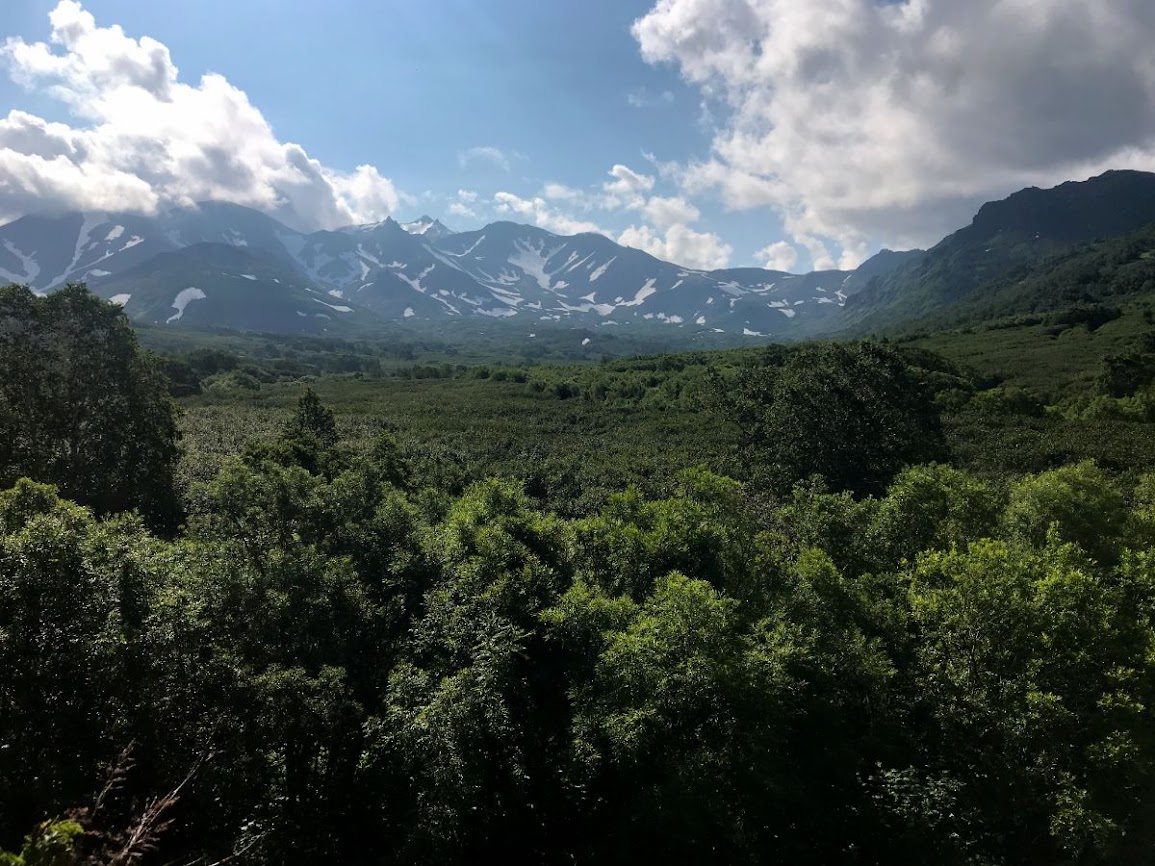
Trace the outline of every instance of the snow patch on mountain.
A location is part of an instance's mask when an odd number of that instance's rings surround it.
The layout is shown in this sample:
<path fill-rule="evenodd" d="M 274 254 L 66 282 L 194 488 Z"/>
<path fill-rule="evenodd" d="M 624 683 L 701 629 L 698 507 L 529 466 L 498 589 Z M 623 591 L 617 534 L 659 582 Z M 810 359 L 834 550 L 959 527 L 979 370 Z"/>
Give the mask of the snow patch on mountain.
<path fill-rule="evenodd" d="M 107 220 L 103 214 L 87 213 L 82 216 L 82 223 L 78 234 L 72 259 L 62 272 L 49 284 L 48 289 L 53 288 L 63 283 L 75 270 L 85 249 L 90 245 L 89 240 L 92 230 Z"/>
<path fill-rule="evenodd" d="M 454 233 L 437 220 L 425 215 L 417 220 L 409 223 L 399 224 L 402 229 L 412 235 L 422 237 L 428 240 L 438 240 Z M 379 223 L 367 228 L 379 228 L 384 223 Z"/>
<path fill-rule="evenodd" d="M 35 253 L 26 254 L 8 239 L 4 243 L 4 248 L 18 259 L 23 267 L 23 275 L 17 276 L 0 268 L 0 277 L 15 283 L 32 283 L 39 274 L 41 269 L 37 261 Z"/>
<path fill-rule="evenodd" d="M 194 287 L 190 287 L 180 291 L 176 296 L 171 306 L 178 311 L 166 320 L 166 324 L 178 321 L 182 318 L 189 303 L 195 300 L 205 299 L 206 295 L 201 289 Z"/>
<path fill-rule="evenodd" d="M 353 309 L 347 306 L 339 305 L 332 305 L 317 298 L 313 298 L 314 301 L 337 312 L 346 313 L 350 313 L 354 312 Z"/>
<path fill-rule="evenodd" d="M 584 303 L 579 305 L 571 305 L 562 301 L 559 308 L 568 312 L 594 312 L 601 316 L 607 316 L 613 313 L 616 308 L 611 304 Z"/>
<path fill-rule="evenodd" d="M 609 267 L 618 257 L 614 256 L 591 273 L 590 278 L 590 282 L 596 281 L 605 274 Z"/>
<path fill-rule="evenodd" d="M 383 267 L 383 266 L 377 257 L 370 253 L 365 249 L 363 244 L 358 244 L 357 251 L 360 256 L 372 264 L 378 267 Z"/>
<path fill-rule="evenodd" d="M 636 306 L 641 304 L 649 297 L 655 294 L 657 291 L 655 278 L 649 278 L 646 282 L 635 294 L 633 300 L 625 303 L 626 306 Z M 679 280 L 675 287 L 683 282 Z"/>
<path fill-rule="evenodd" d="M 546 290 L 550 289 L 551 276 L 546 270 L 546 265 L 557 249 L 545 252 L 544 244 L 535 245 L 519 240 L 515 242 L 515 254 L 509 257 L 507 261 L 511 265 L 519 268 L 527 275 L 535 279 L 540 287 Z"/>
<path fill-rule="evenodd" d="M 397 273 L 398 277 L 409 285 L 415 290 L 424 294 L 428 294 L 427 287 L 421 282 L 433 270 L 435 266 L 431 265 L 419 274 L 416 278 L 412 278 L 403 273 Z M 443 289 L 441 294 L 448 294 Z"/>
<path fill-rule="evenodd" d="M 568 271 L 573 271 L 582 265 L 586 263 L 589 259 L 593 257 L 594 253 L 589 253 L 574 264 L 565 269 Z M 571 254 L 570 259 L 576 258 L 578 255 L 576 252 Z"/>
<path fill-rule="evenodd" d="M 483 234 L 466 250 L 459 254 L 451 254 L 459 258 L 467 256 L 473 253 L 473 252 L 485 239 L 487 235 Z"/>

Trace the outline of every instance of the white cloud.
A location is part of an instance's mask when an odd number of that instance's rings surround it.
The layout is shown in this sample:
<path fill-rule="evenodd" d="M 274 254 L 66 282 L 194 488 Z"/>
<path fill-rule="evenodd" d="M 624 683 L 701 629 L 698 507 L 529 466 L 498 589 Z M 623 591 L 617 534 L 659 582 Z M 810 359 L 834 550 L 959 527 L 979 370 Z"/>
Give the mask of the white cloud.
<path fill-rule="evenodd" d="M 655 178 L 617 163 L 609 171 L 610 178 L 598 188 L 583 190 L 552 182 L 544 184 L 539 196 L 525 198 L 506 191 L 497 193 L 493 199 L 497 213 L 526 220 L 548 230 L 563 234 L 595 232 L 614 238 L 613 234 L 589 219 L 573 214 L 608 213 L 620 216 L 631 213 L 645 217 L 646 224 L 631 225 L 616 237 L 619 243 L 646 251 L 659 258 L 697 269 L 716 269 L 727 266 L 733 249 L 715 234 L 695 231 L 686 225 L 700 219 L 699 209 L 683 197 L 651 195 L 655 185 Z"/>
<path fill-rule="evenodd" d="M 758 251 L 755 255 L 762 262 L 764 267 L 771 270 L 790 272 L 798 262 L 798 253 L 793 245 L 785 241 L 777 241 Z"/>
<path fill-rule="evenodd" d="M 926 244 L 968 221 L 981 201 L 1003 196 L 1025 185 L 1049 185 L 1114 167 L 1155 168 L 1155 4 L 1147 0 L 1106 0 L 1094 3 L 1053 0 L 912 0 L 895 4 L 867 0 L 660 0 L 632 28 L 646 61 L 676 63 L 684 79 L 700 88 L 716 124 L 711 157 L 682 168 L 683 188 L 689 195 L 716 188 L 732 208 L 776 207 L 793 238 L 822 237 L 838 247 L 843 266 L 865 254 L 868 238 L 892 245 Z"/>
<path fill-rule="evenodd" d="M 695 269 L 710 270 L 723 268 L 728 265 L 732 249 L 715 234 L 697 232 L 683 225 L 671 225 L 662 237 L 648 226 L 629 226 L 617 239 L 618 243 L 645 251 L 660 259 Z"/>
<path fill-rule="evenodd" d="M 118 26 L 100 27 L 76 0 L 61 0 L 50 14 L 51 43 L 28 43 L 19 37 L 7 38 L 0 52 L 13 78 L 26 87 L 44 92 L 67 105 L 78 125 L 50 123 L 24 112 L 12 111 L 0 123 L 0 222 L 33 210 L 69 209 L 154 211 L 161 207 L 214 199 L 226 200 L 260 209 L 298 228 L 329 227 L 381 219 L 396 208 L 400 196 L 392 182 L 372 166 L 361 166 L 351 173 L 324 166 L 296 144 L 281 142 L 248 96 L 219 75 L 205 75 L 196 86 L 182 82 L 165 45 L 147 37 L 133 39 Z"/>
<path fill-rule="evenodd" d="M 652 196 L 642 207 L 642 211 L 653 224 L 663 229 L 668 228 L 679 223 L 692 223 L 699 219 L 700 213 L 696 207 L 681 197 L 670 197 Z"/>
<path fill-rule="evenodd" d="M 459 166 L 464 169 L 477 162 L 488 163 L 507 173 L 511 170 L 511 157 L 497 147 L 487 146 L 478 146 L 461 151 L 458 155 Z"/>
<path fill-rule="evenodd" d="M 806 234 L 797 234 L 795 238 L 798 243 L 806 248 L 811 260 L 811 269 L 817 271 L 835 269 L 835 260 L 826 242 L 818 237 Z"/>
<path fill-rule="evenodd" d="M 654 188 L 654 177 L 637 173 L 625 165 L 615 164 L 609 172 L 613 180 L 605 182 L 603 186 L 604 196 L 600 206 L 608 209 L 621 207 L 622 208 L 636 209 L 644 206 L 644 195 Z"/>
<path fill-rule="evenodd" d="M 456 195 L 456 200 L 452 202 L 448 205 L 448 213 L 454 216 L 471 219 L 478 219 L 478 214 L 475 206 L 479 200 L 479 196 L 477 192 L 471 190 L 459 189 Z"/>
<path fill-rule="evenodd" d="M 550 182 L 545 184 L 542 190 L 542 194 L 545 198 L 553 200 L 574 201 L 582 199 L 583 195 L 580 191 L 560 183 Z"/>
<path fill-rule="evenodd" d="M 555 209 L 541 195 L 528 200 L 508 192 L 502 191 L 495 194 L 493 201 L 499 214 L 523 218 L 544 229 L 561 234 L 574 234 L 588 232 L 608 234 L 595 223 L 574 218 Z"/>

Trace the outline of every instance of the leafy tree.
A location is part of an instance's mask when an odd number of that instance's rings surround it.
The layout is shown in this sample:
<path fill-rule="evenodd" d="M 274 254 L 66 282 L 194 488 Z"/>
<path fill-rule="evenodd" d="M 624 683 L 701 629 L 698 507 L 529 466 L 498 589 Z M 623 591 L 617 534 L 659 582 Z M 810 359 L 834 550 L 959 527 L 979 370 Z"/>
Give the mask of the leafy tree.
<path fill-rule="evenodd" d="M 0 288 L 0 488 L 9 486 L 22 475 L 57 485 L 64 496 L 105 513 L 139 509 L 153 525 L 172 527 L 179 515 L 172 477 L 177 454 L 176 413 L 159 363 L 141 351 L 122 309 L 89 293 L 83 284 L 72 284 L 43 298 L 16 285 Z"/>
<path fill-rule="evenodd" d="M 932 723 L 922 733 L 930 767 L 954 780 L 972 821 L 965 834 L 999 862 L 1114 862 L 1119 853 L 1152 844 L 1147 811 L 1119 792 L 1139 790 L 1152 779 L 1152 742 L 1142 709 L 1151 690 L 1150 624 L 1136 619 L 1136 611 L 1150 610 L 1150 584 L 1105 579 L 1074 545 L 1050 544 L 1040 551 L 985 540 L 962 550 L 924 555 L 913 570 L 909 586 L 911 610 L 920 635 L 914 666 L 919 702 Z"/>
<path fill-rule="evenodd" d="M 934 464 L 907 468 L 898 474 L 879 503 L 870 527 L 865 531 L 885 567 L 896 567 L 903 558 L 913 560 L 921 551 L 942 550 L 994 535 L 997 528 L 1001 503 L 999 496 L 991 486 L 979 479 L 946 465 Z"/>
<path fill-rule="evenodd" d="M 783 492 L 814 473 L 822 476 L 833 491 L 849 490 L 858 493 L 879 493 L 902 466 L 943 458 L 946 447 L 926 371 L 909 363 L 898 350 L 875 343 L 809 345 L 795 351 L 779 367 L 764 365 L 747 368 L 738 379 L 730 412 L 741 427 L 746 446 L 754 449 L 772 487 Z"/>
<path fill-rule="evenodd" d="M 333 411 L 323 404 L 312 388 L 307 388 L 298 401 L 297 407 L 277 438 L 271 441 L 255 443 L 247 449 L 246 456 L 250 463 L 256 464 L 269 459 L 285 467 L 300 467 L 313 474 L 332 478 L 348 467 L 348 456 L 339 446 L 339 436 Z"/>
<path fill-rule="evenodd" d="M 672 571 L 680 571 L 738 596 L 752 589 L 745 585 L 750 553 L 755 543 L 755 531 L 742 485 L 699 468 L 681 472 L 674 496 L 658 501 L 648 501 L 635 489 L 612 495 L 600 513 L 577 524 L 577 566 L 586 577 L 611 594 L 625 593 L 638 600 L 650 594 L 656 580 Z"/>
<path fill-rule="evenodd" d="M 133 554 L 124 552 L 123 545 L 143 532 L 138 522 L 98 523 L 87 509 L 55 498 L 47 489 L 24 482 L 14 491 L 0 495 L 0 514 L 10 531 L 0 537 L 0 671 L 0 727 L 5 745 L 0 751 L 0 813 L 24 826 L 86 799 L 99 776 L 99 765 L 117 754 L 116 738 L 125 732 L 129 691 L 135 683 L 131 667 L 136 641 L 134 613 L 145 601 L 134 587 Z"/>
<path fill-rule="evenodd" d="M 311 436 L 324 448 L 332 448 L 337 444 L 339 437 L 333 411 L 322 403 L 317 394 L 311 388 L 307 388 L 297 403 L 296 411 L 286 430 L 286 436 Z"/>
<path fill-rule="evenodd" d="M 728 751 L 737 733 L 736 690 L 740 681 L 740 641 L 736 602 L 719 594 L 707 582 L 672 573 L 658 580 L 651 596 L 641 604 L 611 604 L 616 627 L 597 636 L 601 649 L 590 681 L 575 688 L 574 751 L 584 766 L 581 777 L 596 799 L 607 803 L 599 833 L 627 841 L 629 850 L 645 850 L 670 856 L 731 849 L 737 841 L 739 815 L 733 812 Z M 554 620 L 560 625 L 598 613 L 609 601 L 589 594 L 566 599 Z M 576 604 L 593 602 L 595 611 L 585 612 Z"/>
<path fill-rule="evenodd" d="M 390 674 L 383 717 L 373 725 L 372 768 L 386 779 L 399 769 L 409 782 L 411 805 L 397 817 L 409 831 L 403 839 L 408 857 L 472 857 L 531 850 L 548 844 L 550 825 L 566 814 L 554 803 L 560 751 L 550 738 L 557 726 L 549 721 L 562 712 L 564 680 L 539 636 L 539 613 L 554 603 L 568 580 L 569 534 L 560 521 L 534 513 L 523 493 L 510 484 L 490 480 L 474 486 L 455 502 L 445 520 L 426 538 L 441 577 L 425 595 L 423 616 L 414 624 L 409 654 Z"/>
<path fill-rule="evenodd" d="M 1052 526 L 1061 540 L 1078 544 L 1087 553 L 1105 562 L 1114 562 L 1118 555 L 1119 540 L 1126 527 L 1126 512 L 1124 499 L 1107 476 L 1089 461 L 1061 467 L 1024 478 L 1013 486 L 1004 516 L 1007 532 L 1039 546 L 1043 545 Z"/>

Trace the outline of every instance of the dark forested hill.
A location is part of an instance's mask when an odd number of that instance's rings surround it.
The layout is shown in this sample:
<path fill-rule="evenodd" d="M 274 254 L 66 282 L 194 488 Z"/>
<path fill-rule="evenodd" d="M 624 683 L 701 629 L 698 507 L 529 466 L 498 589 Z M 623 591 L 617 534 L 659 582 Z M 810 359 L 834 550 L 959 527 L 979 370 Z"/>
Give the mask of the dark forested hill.
<path fill-rule="evenodd" d="M 1027 278 L 1050 259 L 1086 242 L 1128 234 L 1155 222 L 1155 174 L 1131 171 L 1112 171 L 1083 182 L 1069 182 L 1049 190 L 1025 189 L 1001 201 L 984 204 L 970 225 L 945 238 L 921 257 L 875 279 L 848 301 L 842 323 L 845 330 L 857 332 L 884 331 L 930 316 L 945 317 L 956 303 L 967 302 L 979 309 L 990 287 Z"/>

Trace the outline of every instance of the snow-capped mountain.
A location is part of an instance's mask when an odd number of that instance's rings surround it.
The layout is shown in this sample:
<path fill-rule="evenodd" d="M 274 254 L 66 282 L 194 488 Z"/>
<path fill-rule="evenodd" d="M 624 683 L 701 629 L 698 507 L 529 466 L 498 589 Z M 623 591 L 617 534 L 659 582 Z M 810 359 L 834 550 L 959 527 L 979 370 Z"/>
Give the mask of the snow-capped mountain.
<path fill-rule="evenodd" d="M 42 293 L 81 279 L 104 297 L 123 299 L 130 317 L 162 324 L 197 324 L 270 331 L 327 330 L 355 320 L 365 327 L 381 320 L 520 319 L 528 323 L 572 321 L 587 326 L 662 325 L 740 335 L 786 335 L 805 319 L 809 331 L 840 310 L 848 295 L 865 283 L 844 270 L 797 275 L 754 268 L 700 271 L 665 262 L 596 234 L 562 236 L 531 226 L 499 221 L 477 231 L 454 233 L 429 216 L 403 226 L 392 219 L 333 231 L 300 233 L 257 211 L 228 203 L 206 203 L 149 217 L 125 214 L 70 214 L 54 217 L 29 216 L 0 227 L 0 280 L 23 283 Z"/>
<path fill-rule="evenodd" d="M 411 234 L 421 236 L 430 241 L 435 242 L 455 233 L 446 227 L 438 220 L 426 215 L 413 222 L 400 224 L 402 228 Z"/>
<path fill-rule="evenodd" d="M 286 333 L 296 332 L 313 333 L 348 331 L 347 325 L 366 314 L 314 287 L 309 281 L 302 279 L 292 267 L 284 265 L 269 256 L 238 246 L 215 243 L 201 243 L 160 254 L 124 272 L 99 281 L 99 293 L 123 307 L 132 320 L 154 325 L 217 326 L 224 324 L 233 329 Z"/>
<path fill-rule="evenodd" d="M 154 219 L 132 215 L 117 215 L 72 213 L 57 217 L 28 216 L 0 227 L 0 280 L 28 285 L 37 290 L 46 291 L 63 286 L 66 282 L 91 280 L 130 268 L 154 256 L 177 246 L 156 223 Z"/>

